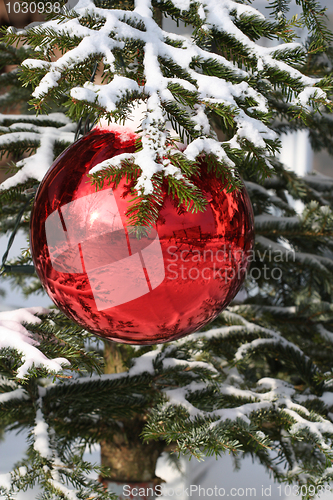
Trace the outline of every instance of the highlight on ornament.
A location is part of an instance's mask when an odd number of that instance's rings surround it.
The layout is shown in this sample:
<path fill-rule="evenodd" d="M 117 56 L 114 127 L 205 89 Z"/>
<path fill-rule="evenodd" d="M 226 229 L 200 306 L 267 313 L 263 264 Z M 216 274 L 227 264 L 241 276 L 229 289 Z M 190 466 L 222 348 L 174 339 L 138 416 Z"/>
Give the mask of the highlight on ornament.
<path fill-rule="evenodd" d="M 170 341 L 194 332 L 209 322 L 231 302 L 244 280 L 253 243 L 253 217 L 251 204 L 245 188 L 237 192 L 227 192 L 221 179 L 208 172 L 203 161 L 201 174 L 192 180 L 204 194 L 208 204 L 203 212 L 189 213 L 177 198 L 168 193 L 167 185 L 163 191 L 163 201 L 156 224 L 152 227 L 133 228 L 129 223 L 127 213 L 135 194 L 135 179 L 122 178 L 119 184 L 105 182 L 101 189 L 96 189 L 88 175 L 92 168 L 105 160 L 123 153 L 134 153 L 137 136 L 118 126 L 114 130 L 97 128 L 76 142 L 60 155 L 50 169 L 39 187 L 32 212 L 30 237 L 32 254 L 37 273 L 50 298 L 66 315 L 83 327 L 101 337 L 119 342 L 134 344 L 150 344 Z"/>

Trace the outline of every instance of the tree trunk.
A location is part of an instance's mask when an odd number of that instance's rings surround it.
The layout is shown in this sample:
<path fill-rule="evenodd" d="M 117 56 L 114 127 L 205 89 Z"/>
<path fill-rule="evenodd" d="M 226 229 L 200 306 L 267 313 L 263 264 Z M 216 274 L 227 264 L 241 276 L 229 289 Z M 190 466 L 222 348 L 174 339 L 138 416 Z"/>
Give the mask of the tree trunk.
<path fill-rule="evenodd" d="M 131 493 L 130 498 L 143 500 L 155 498 L 155 487 L 161 483 L 161 479 L 155 476 L 155 472 L 157 460 L 164 448 L 164 444 L 153 441 L 149 443 L 143 443 L 140 435 L 143 429 L 146 419 L 144 415 L 139 415 L 130 419 L 121 419 L 122 432 L 116 433 L 113 437 L 112 441 L 101 441 L 101 462 L 102 466 L 110 468 L 110 472 L 109 476 L 101 480 L 109 490 L 114 492 L 121 498 L 128 498 Z M 119 373 L 126 370 L 126 346 L 113 343 L 105 342 L 104 356 L 106 361 L 105 373 Z"/>

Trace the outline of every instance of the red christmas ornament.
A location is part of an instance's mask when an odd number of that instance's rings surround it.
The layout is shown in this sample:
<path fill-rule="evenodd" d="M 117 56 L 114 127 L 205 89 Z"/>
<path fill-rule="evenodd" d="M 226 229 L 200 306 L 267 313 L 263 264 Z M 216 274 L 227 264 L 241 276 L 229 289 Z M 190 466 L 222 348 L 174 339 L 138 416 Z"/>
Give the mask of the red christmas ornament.
<path fill-rule="evenodd" d="M 132 196 L 130 188 L 134 183 L 123 179 L 117 188 L 106 182 L 101 190 L 96 191 L 87 176 L 91 168 L 104 160 L 122 153 L 134 153 L 136 136 L 118 128 L 112 131 L 96 129 L 72 145 L 58 157 L 41 184 L 34 204 L 31 221 L 31 250 L 37 273 L 50 298 L 70 318 L 86 329 L 106 339 L 133 344 L 150 344 L 170 341 L 194 332 L 210 321 L 229 304 L 239 289 L 245 277 L 249 254 L 253 244 L 253 218 L 251 205 L 246 191 L 227 193 L 223 188 L 223 181 L 206 172 L 193 181 L 204 191 L 208 203 L 205 211 L 192 214 L 180 207 L 165 190 L 163 203 L 156 226 L 139 240 L 128 227 L 126 213 Z"/>

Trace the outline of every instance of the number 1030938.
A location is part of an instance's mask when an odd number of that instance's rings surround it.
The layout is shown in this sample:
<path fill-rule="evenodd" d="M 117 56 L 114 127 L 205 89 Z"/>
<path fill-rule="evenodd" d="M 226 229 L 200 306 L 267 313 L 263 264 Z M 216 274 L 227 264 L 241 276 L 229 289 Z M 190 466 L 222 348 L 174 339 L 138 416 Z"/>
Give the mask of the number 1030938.
<path fill-rule="evenodd" d="M 9 2 L 4 5 L 6 5 L 8 14 L 29 14 L 27 13 L 34 14 L 36 13 L 39 14 L 61 13 L 61 6 L 60 2 L 21 2 L 17 1 L 15 2 Z"/>
<path fill-rule="evenodd" d="M 316 486 L 314 485 L 298 485 L 294 484 L 294 485 L 285 484 L 283 485 L 279 485 L 277 486 L 279 497 L 283 496 L 284 497 L 292 496 L 292 498 L 298 497 L 302 497 L 308 495 L 312 496 L 316 494 L 319 495 L 325 493 L 331 493 L 332 490 L 329 484 Z"/>

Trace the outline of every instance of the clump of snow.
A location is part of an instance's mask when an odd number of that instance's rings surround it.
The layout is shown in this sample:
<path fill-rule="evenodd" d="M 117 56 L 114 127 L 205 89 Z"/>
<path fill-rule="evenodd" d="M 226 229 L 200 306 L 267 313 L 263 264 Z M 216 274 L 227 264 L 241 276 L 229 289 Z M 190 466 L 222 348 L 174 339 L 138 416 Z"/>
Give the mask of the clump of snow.
<path fill-rule="evenodd" d="M 99 163 L 92 168 L 89 172 L 89 174 L 93 174 L 99 171 L 109 167 L 114 167 L 119 168 L 124 160 L 128 160 L 133 158 L 133 155 L 129 153 L 123 153 L 121 154 L 116 156 L 112 158 Z"/>
<path fill-rule="evenodd" d="M 120 126 L 119 124 L 111 123 L 107 124 L 103 124 L 99 123 L 92 129 L 96 130 L 108 132 L 112 132 L 116 135 L 117 140 L 120 144 L 124 144 L 133 143 L 139 136 L 129 127 Z"/>
<path fill-rule="evenodd" d="M 42 411 L 39 407 L 36 414 L 36 421 L 35 426 L 33 430 L 34 438 L 34 448 L 43 458 L 52 459 L 52 452 L 49 445 L 48 428 L 48 424 L 45 422 Z"/>
<path fill-rule="evenodd" d="M 317 87 L 307 87 L 301 92 L 297 96 L 294 101 L 295 104 L 298 104 L 304 107 L 307 107 L 310 101 L 315 98 L 320 98 L 326 100 L 327 98 L 327 94 L 321 89 Z"/>
<path fill-rule="evenodd" d="M 93 103 L 96 102 L 110 112 L 115 110 L 117 106 L 117 102 L 125 96 L 127 92 L 141 91 L 139 85 L 132 79 L 115 75 L 113 79 L 110 83 L 103 85 L 98 85 L 91 82 L 86 82 L 83 87 L 75 87 L 71 89 L 71 97 L 74 99 L 81 100 Z"/>
<path fill-rule="evenodd" d="M 11 488 L 11 474 L 9 473 L 5 473 L 7 474 L 0 474 L 0 488 L 2 488 L 9 491 Z"/>
<path fill-rule="evenodd" d="M 19 388 L 14 390 L 0 394 L 0 404 L 2 404 L 14 399 L 28 399 L 29 397 L 25 390 L 21 388 Z"/>
<path fill-rule="evenodd" d="M 208 153 L 212 153 L 217 156 L 218 160 L 226 164 L 231 168 L 235 166 L 231 159 L 230 160 L 222 146 L 216 140 L 209 138 L 202 137 L 194 140 L 186 147 L 184 154 L 189 160 L 193 160 L 203 152 Z"/>
<path fill-rule="evenodd" d="M 316 327 L 320 335 L 327 341 L 331 343 L 333 343 L 333 332 L 328 331 L 322 324 L 317 324 Z M 333 392 L 332 395 L 333 397 Z"/>
<path fill-rule="evenodd" d="M 153 374 L 155 371 L 154 366 L 153 364 L 160 351 L 160 349 L 156 349 L 148 352 L 144 354 L 138 358 L 135 358 L 134 362 L 134 366 L 129 369 L 128 374 L 129 376 L 133 376 L 138 375 L 144 372 L 147 372 Z"/>
<path fill-rule="evenodd" d="M 27 60 L 23 61 L 22 65 L 32 69 L 37 69 L 35 68 L 43 69 L 47 69 L 50 67 L 49 62 L 38 59 L 25 59 Z"/>

